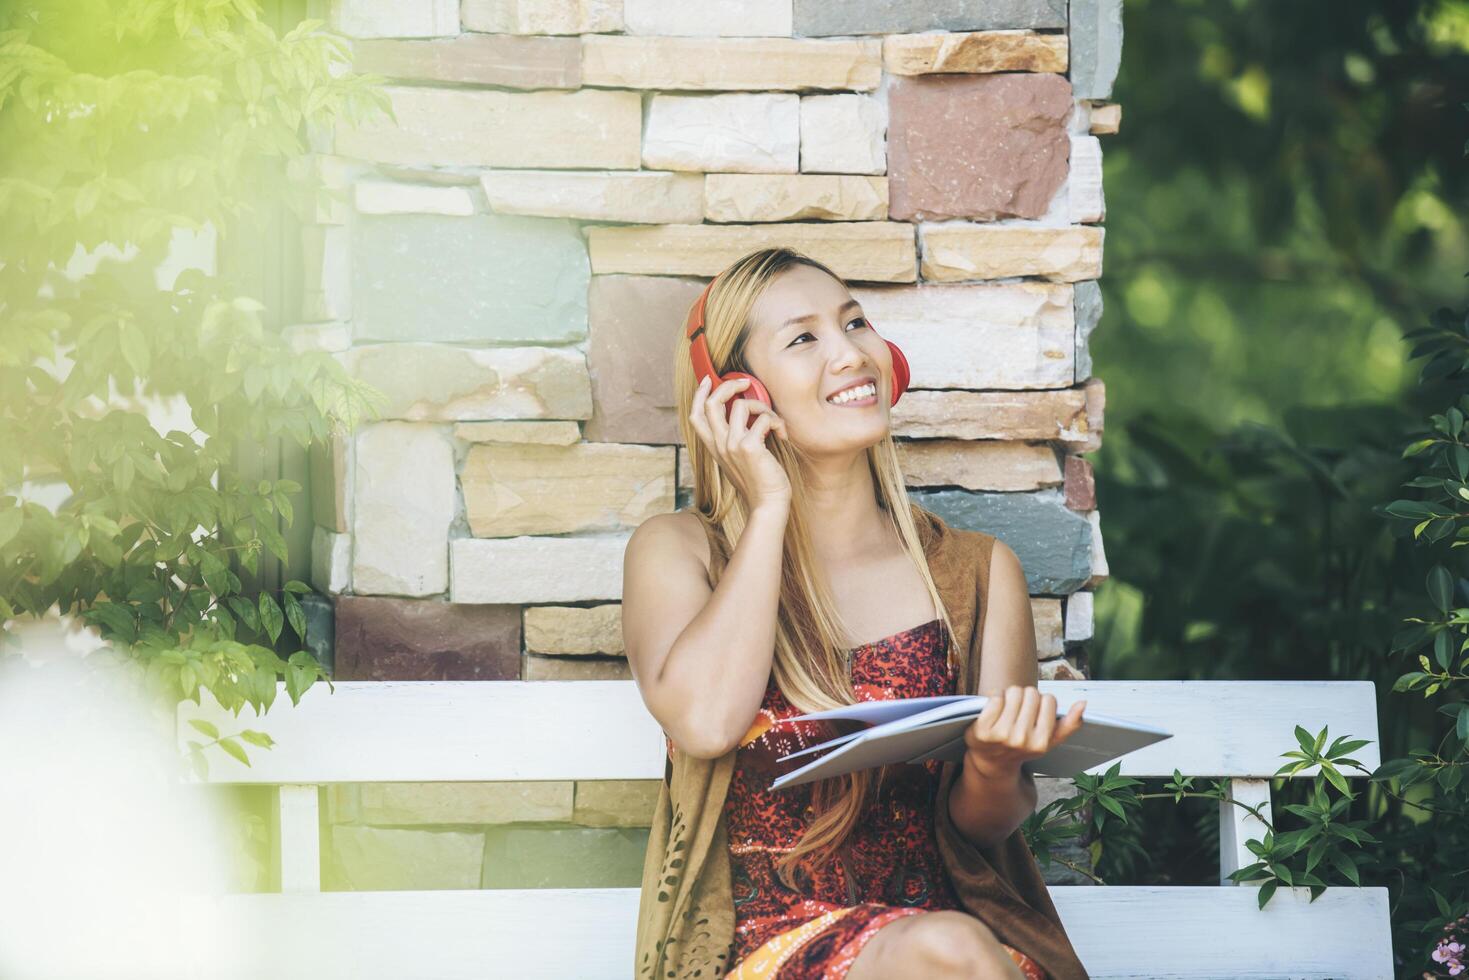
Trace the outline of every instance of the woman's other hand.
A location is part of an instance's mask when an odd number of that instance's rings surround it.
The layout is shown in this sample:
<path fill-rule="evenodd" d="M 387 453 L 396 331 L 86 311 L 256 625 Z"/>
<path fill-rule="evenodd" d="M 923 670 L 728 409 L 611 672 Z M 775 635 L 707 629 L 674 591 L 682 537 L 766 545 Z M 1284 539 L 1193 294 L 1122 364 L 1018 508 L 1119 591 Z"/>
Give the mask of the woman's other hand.
<path fill-rule="evenodd" d="M 1056 700 L 1053 694 L 1040 694 L 1038 687 L 1012 685 L 1002 692 L 990 694 L 982 712 L 965 731 L 966 754 L 964 763 L 986 778 L 1008 778 L 1015 775 L 1023 763 L 1042 756 L 1052 748 L 1063 743 L 1081 726 L 1086 700 L 1075 702 L 1065 716 L 1058 721 L 1056 717 Z"/>

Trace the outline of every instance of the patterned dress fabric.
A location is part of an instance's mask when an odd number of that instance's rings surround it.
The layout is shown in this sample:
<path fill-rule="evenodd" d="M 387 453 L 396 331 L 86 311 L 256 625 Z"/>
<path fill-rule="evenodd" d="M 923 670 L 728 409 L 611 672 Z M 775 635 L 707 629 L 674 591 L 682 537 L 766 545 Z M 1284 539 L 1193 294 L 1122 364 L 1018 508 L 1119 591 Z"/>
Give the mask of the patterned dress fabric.
<path fill-rule="evenodd" d="M 812 783 L 776 790 L 768 788 L 777 776 L 811 761 L 812 755 L 780 762 L 779 757 L 833 737 L 833 728 L 817 721 L 774 725 L 776 721 L 801 714 L 784 699 L 772 676 L 755 722 L 741 741 L 725 807 L 736 923 L 727 980 L 842 980 L 865 944 L 882 927 L 898 918 L 936 910 L 963 909 L 937 850 L 933 814 L 941 763 L 935 760 L 906 765 L 887 778 L 852 835 L 842 857 L 817 870 L 797 869 L 798 892 L 788 889 L 775 874 L 776 857 L 793 848 L 811 815 Z M 957 672 L 947 665 L 943 621 L 937 619 L 851 650 L 852 679 L 859 701 L 956 694 Z M 1047 980 L 1043 970 L 1023 952 L 1004 946 L 1028 980 Z"/>

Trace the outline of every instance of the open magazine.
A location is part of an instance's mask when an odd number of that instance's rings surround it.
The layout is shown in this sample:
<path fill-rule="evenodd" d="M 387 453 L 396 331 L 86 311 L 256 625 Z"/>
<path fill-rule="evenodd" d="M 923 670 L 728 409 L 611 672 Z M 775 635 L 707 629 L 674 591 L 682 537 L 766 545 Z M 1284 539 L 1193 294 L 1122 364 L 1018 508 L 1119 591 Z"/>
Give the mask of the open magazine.
<path fill-rule="evenodd" d="M 825 752 L 810 762 L 773 780 L 772 790 L 843 774 L 869 767 L 934 759 L 958 763 L 965 754 L 964 733 L 982 711 L 989 698 L 983 695 L 949 695 L 906 699 L 867 701 L 781 720 L 780 725 L 798 721 L 848 721 L 865 723 L 869 726 L 780 757 L 780 761 Z M 1172 736 L 1171 732 L 1133 721 L 1093 713 L 1088 705 L 1079 728 L 1062 744 L 1022 765 L 1032 775 L 1066 777 L 1109 763 L 1125 754 Z M 1057 703 L 1058 724 L 1071 705 Z"/>

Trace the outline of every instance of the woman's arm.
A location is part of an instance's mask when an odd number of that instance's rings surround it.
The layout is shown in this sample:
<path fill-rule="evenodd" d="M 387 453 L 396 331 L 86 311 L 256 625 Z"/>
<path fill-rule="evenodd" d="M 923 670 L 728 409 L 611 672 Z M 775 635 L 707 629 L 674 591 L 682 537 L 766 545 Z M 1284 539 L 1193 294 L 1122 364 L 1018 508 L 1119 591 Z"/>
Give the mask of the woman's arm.
<path fill-rule="evenodd" d="M 715 589 L 710 590 L 699 558 L 690 554 L 681 534 L 654 518 L 644 522 L 629 540 L 624 559 L 623 632 L 629 664 L 647 706 L 679 750 L 701 758 L 718 758 L 735 746 L 760 708 L 773 661 L 783 548 L 790 503 L 781 501 L 755 507 Z"/>

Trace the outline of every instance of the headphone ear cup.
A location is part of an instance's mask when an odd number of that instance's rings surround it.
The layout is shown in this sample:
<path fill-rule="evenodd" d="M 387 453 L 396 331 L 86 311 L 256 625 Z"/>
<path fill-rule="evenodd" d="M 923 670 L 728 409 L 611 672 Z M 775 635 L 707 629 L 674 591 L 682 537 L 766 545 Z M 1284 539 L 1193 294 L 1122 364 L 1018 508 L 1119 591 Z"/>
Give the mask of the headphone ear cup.
<path fill-rule="evenodd" d="M 741 392 L 737 392 L 726 403 L 726 422 L 732 413 L 735 401 L 739 398 L 747 398 L 758 401 L 773 409 L 773 402 L 767 390 L 757 377 L 744 372 L 733 371 L 725 374 L 715 381 L 711 389 L 724 382 L 746 378 L 750 380 L 749 386 Z"/>
<path fill-rule="evenodd" d="M 910 371 L 908 363 L 905 356 L 897 345 L 891 341 L 886 341 L 892 356 L 894 378 L 890 406 L 896 404 L 909 385 Z"/>

